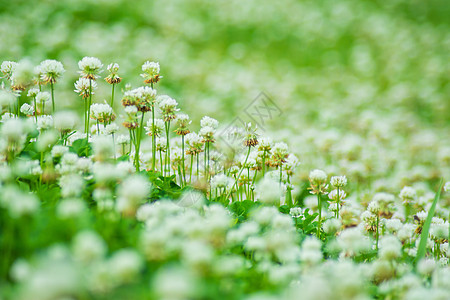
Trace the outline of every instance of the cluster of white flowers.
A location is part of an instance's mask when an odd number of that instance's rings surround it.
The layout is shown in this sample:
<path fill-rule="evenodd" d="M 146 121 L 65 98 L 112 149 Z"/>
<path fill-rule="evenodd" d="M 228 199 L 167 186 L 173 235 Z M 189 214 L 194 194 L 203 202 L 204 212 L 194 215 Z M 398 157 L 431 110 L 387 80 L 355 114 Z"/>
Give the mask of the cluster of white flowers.
<path fill-rule="evenodd" d="M 57 79 L 61 77 L 65 71 L 64 67 L 63 67 L 62 63 L 56 60 L 45 60 L 40 63 L 40 65 L 36 67 L 36 71 L 35 72 L 39 75 L 41 80 L 45 82 L 52 83 L 56 83 Z"/>

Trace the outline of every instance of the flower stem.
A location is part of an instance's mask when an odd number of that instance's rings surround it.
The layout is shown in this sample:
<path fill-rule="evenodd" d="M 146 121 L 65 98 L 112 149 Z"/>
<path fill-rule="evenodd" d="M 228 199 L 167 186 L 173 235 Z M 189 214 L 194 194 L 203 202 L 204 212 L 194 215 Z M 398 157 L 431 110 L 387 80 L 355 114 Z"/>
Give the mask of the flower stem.
<path fill-rule="evenodd" d="M 155 130 L 155 119 L 154 104 L 152 103 L 152 141 L 152 170 L 155 170 L 156 162 L 156 149 Z"/>
<path fill-rule="evenodd" d="M 321 193 L 317 193 L 318 207 L 318 213 L 319 211 L 318 220 L 317 232 L 317 236 L 320 240 L 321 221 L 322 209 L 320 194 Z"/>
<path fill-rule="evenodd" d="M 245 165 L 246 165 L 251 149 L 250 145 L 248 148 L 248 151 L 244 162 L 239 172 L 238 173 L 237 177 L 235 178 L 235 182 L 231 188 L 226 197 L 226 199 L 228 199 L 235 185 L 237 190 L 237 183 L 243 170 Z"/>
<path fill-rule="evenodd" d="M 379 240 L 379 215 L 377 215 L 376 224 L 376 248 L 377 252 L 379 248 L 378 246 L 379 242 L 378 244 Z"/>
<path fill-rule="evenodd" d="M 138 130 L 137 139 L 135 150 L 136 150 L 135 157 L 135 161 L 136 169 L 137 173 L 140 169 L 140 161 L 139 157 L 140 147 L 142 135 L 143 130 L 144 112 L 142 112 L 140 126 Z"/>
<path fill-rule="evenodd" d="M 183 181 L 182 179 L 183 185 L 186 185 L 186 180 L 185 163 L 185 159 L 184 142 L 184 135 L 181 136 L 182 142 L 182 167 Z"/>
<path fill-rule="evenodd" d="M 53 82 L 50 82 L 51 91 L 52 105 L 52 112 L 54 115 L 55 111 L 55 107 L 54 92 L 54 86 Z"/>
<path fill-rule="evenodd" d="M 34 110 L 35 120 L 37 124 L 37 110 L 36 97 L 34 97 L 34 108 L 35 112 Z"/>
<path fill-rule="evenodd" d="M 115 85 L 116 84 L 112 84 L 112 88 L 111 99 L 111 108 L 113 108 L 114 102 Z"/>
<path fill-rule="evenodd" d="M 90 107 L 92 103 L 92 79 L 89 79 L 89 100 L 87 110 L 87 126 L 86 130 L 87 140 L 89 140 L 89 134 L 90 112 Z"/>

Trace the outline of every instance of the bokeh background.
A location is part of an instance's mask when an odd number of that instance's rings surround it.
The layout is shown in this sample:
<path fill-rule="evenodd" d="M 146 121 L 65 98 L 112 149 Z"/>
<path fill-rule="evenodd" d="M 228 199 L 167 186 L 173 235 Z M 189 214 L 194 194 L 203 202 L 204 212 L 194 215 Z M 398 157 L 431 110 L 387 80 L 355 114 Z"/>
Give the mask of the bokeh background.
<path fill-rule="evenodd" d="M 77 63 L 83 56 L 97 56 L 106 65 L 111 62 L 119 62 L 124 82 L 137 86 L 142 84 L 139 76 L 141 64 L 147 60 L 160 61 L 163 79 L 158 85 L 158 92 L 168 94 L 178 101 L 183 111 L 196 120 L 207 114 L 224 124 L 231 121 L 262 91 L 266 92 L 284 113 L 272 120 L 265 133 L 286 142 L 300 158 L 302 165 L 299 177 L 304 178 L 311 168 L 322 168 L 331 173 L 345 173 L 354 181 L 378 190 L 392 190 L 423 180 L 433 183 L 441 176 L 450 177 L 450 87 L 449 83 L 450 29 L 450 6 L 446 0 L 371 0 L 277 1 L 245 0 L 174 0 L 138 1 L 116 0 L 0 0 L 0 59 L 17 60 L 27 57 L 36 63 L 48 58 L 61 60 L 67 70 L 63 82 L 57 85 L 58 107 L 81 108 L 81 100 L 72 90 L 76 79 Z M 110 87 L 102 83 L 96 100 L 107 99 Z"/>

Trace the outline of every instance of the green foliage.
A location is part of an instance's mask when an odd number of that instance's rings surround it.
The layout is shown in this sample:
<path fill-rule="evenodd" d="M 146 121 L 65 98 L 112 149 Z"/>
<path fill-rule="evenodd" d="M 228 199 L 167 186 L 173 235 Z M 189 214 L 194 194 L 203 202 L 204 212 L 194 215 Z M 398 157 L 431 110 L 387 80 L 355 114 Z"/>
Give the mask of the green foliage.
<path fill-rule="evenodd" d="M 441 179 L 441 181 L 438 188 L 431 206 L 428 212 L 427 217 L 424 224 L 422 228 L 421 236 L 419 244 L 415 261 L 416 265 L 421 259 L 425 257 L 426 252 L 428 235 L 430 228 L 432 219 L 434 215 L 437 203 L 439 202 L 442 188 L 443 188 L 444 183 Z"/>
<path fill-rule="evenodd" d="M 79 156 L 88 156 L 92 155 L 92 144 L 87 141 L 89 140 L 85 139 L 77 139 L 79 140 L 75 140 L 71 146 L 69 148 L 70 151 L 77 154 Z"/>

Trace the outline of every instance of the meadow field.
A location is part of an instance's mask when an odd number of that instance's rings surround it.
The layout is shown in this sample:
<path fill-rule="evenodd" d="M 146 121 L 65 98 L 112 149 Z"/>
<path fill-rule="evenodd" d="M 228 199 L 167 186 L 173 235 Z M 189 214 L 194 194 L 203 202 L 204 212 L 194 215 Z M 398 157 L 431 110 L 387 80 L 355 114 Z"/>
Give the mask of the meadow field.
<path fill-rule="evenodd" d="M 176 0 L 164 1 L 84 0 L 0 1 L 0 300 L 239 299 L 251 300 L 339 299 L 450 299 L 450 285 L 450 5 L 442 0 L 237 1 Z"/>

